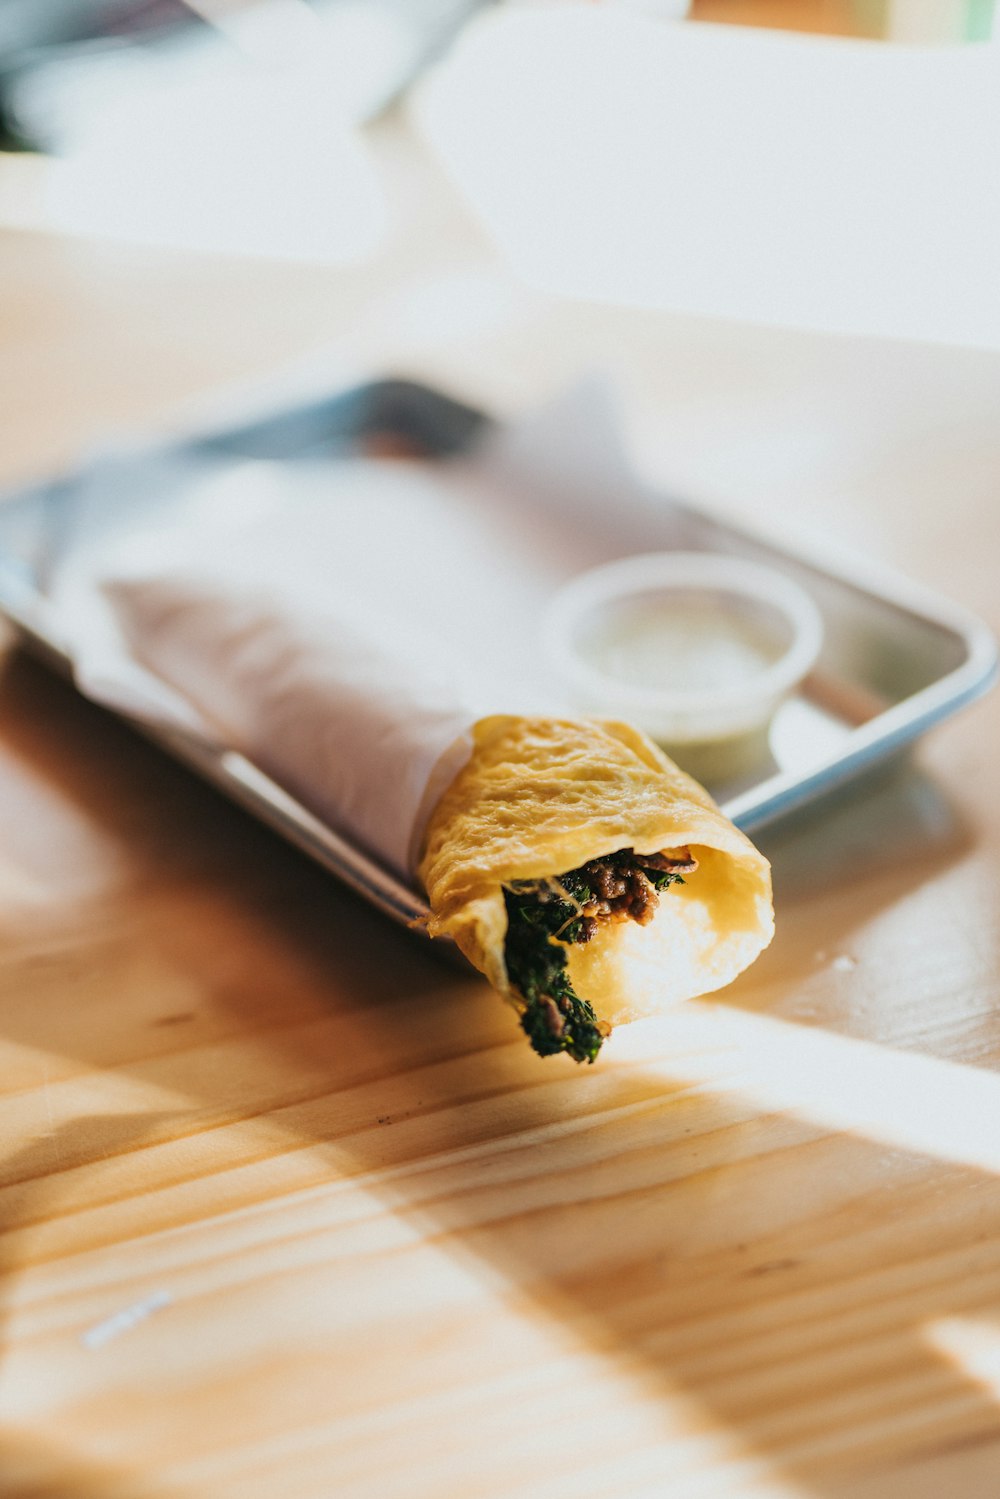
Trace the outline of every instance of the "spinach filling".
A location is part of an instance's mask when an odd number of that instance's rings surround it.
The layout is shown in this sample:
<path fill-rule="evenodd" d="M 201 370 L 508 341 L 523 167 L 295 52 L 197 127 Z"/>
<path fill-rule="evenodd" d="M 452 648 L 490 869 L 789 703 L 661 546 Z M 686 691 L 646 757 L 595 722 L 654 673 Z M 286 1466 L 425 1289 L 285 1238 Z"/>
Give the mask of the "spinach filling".
<path fill-rule="evenodd" d="M 594 1062 L 611 1027 L 598 1019 L 591 1004 L 576 994 L 567 971 L 568 947 L 590 941 L 603 923 L 631 919 L 645 925 L 655 914 L 659 893 L 684 880 L 678 870 L 688 872 L 697 866 L 685 850 L 682 858 L 659 854 L 644 856 L 625 848 L 553 879 L 517 881 L 503 888 L 508 921 L 504 956 L 511 985 L 526 1003 L 520 1021 L 533 1049 L 542 1057 L 565 1052 L 578 1062 Z"/>

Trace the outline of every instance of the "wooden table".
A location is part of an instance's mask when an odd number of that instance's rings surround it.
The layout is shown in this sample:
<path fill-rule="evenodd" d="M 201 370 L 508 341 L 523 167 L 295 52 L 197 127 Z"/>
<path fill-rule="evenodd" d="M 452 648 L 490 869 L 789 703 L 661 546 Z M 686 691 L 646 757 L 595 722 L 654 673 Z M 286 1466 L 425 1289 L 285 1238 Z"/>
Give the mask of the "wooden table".
<path fill-rule="evenodd" d="M 674 1499 L 932 1499 L 1000 1490 L 1000 1038 L 997 992 L 1000 698 L 992 697 L 928 739 L 918 757 L 770 830 L 761 843 L 774 862 L 779 933 L 770 952 L 719 998 L 619 1032 L 594 1070 L 536 1060 L 488 988 L 369 911 L 330 878 L 15 650 L 0 676 L 0 1134 L 1 1494 L 36 1499 L 273 1499 Z M 352 272 L 215 262 L 9 233 L 0 239 L 0 381 L 5 481 L 48 470 L 108 429 L 157 422 L 194 394 L 337 339 L 352 358 L 421 375 L 503 410 L 530 405 L 597 363 L 619 381 L 636 458 L 666 482 L 866 548 L 1000 622 L 995 582 L 1000 533 L 1000 359 L 981 354 L 858 343 L 549 304 L 510 283 L 440 183 L 431 210 L 413 193 L 395 236 L 375 263 Z"/>

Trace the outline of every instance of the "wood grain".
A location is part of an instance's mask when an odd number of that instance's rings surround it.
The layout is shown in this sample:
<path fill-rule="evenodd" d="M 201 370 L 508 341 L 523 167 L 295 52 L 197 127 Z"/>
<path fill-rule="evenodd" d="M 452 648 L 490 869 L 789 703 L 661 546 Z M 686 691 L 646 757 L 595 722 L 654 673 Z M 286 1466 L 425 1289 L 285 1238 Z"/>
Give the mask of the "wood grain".
<path fill-rule="evenodd" d="M 536 1060 L 491 992 L 370 912 L 309 863 L 35 664 L 9 650 L 0 677 L 0 1413 L 0 1494 L 85 1499 L 329 1499 L 618 1499 L 622 1495 L 690 1499 L 881 1499 L 995 1495 L 1000 1452 L 1000 1146 L 989 1126 L 997 1064 L 998 702 L 991 698 L 930 739 L 916 764 L 901 764 L 775 829 L 761 842 L 774 861 L 780 933 L 767 955 L 724 996 L 619 1032 L 594 1070 Z M 143 423 L 194 392 L 334 336 L 500 405 L 529 404 L 596 359 L 617 373 L 644 465 L 680 485 L 696 473 L 727 502 L 828 526 L 995 616 L 998 363 L 984 355 L 865 346 L 541 304 L 508 281 L 437 184 L 441 225 L 422 242 L 429 264 L 436 235 L 480 296 L 477 332 L 418 342 L 378 310 L 409 266 L 398 248 L 360 276 L 244 265 L 227 284 L 221 266 L 11 235 L 0 239 L 0 365 L 8 477 L 39 471 L 114 422 Z M 788 457 L 764 483 L 759 460 L 768 442 Z M 830 436 L 804 448 L 787 438 L 820 420 Z"/>

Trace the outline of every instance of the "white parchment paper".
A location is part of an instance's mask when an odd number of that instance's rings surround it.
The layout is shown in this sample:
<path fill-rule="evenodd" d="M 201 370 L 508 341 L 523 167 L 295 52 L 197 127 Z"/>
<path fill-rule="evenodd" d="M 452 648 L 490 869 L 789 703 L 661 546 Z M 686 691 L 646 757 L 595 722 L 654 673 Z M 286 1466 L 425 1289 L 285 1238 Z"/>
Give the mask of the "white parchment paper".
<path fill-rule="evenodd" d="M 593 387 L 576 393 L 539 417 L 488 436 L 466 459 L 438 462 L 350 459 L 209 464 L 205 472 L 170 467 L 161 481 L 169 502 L 151 509 L 121 504 L 112 527 L 97 522 L 108 477 L 98 482 L 93 515 L 84 489 L 82 517 L 50 592 L 80 688 L 96 700 L 150 724 L 189 734 L 218 748 L 238 750 L 320 817 L 402 874 L 410 874 L 426 815 L 469 751 L 471 724 L 491 712 L 562 711 L 569 706 L 534 648 L 539 622 L 559 577 L 571 575 L 593 552 L 595 529 L 608 522 L 625 490 L 633 507 L 642 491 L 624 465 L 604 394 Z M 122 483 L 154 482 L 128 469 Z M 618 519 L 617 547 L 628 546 Z"/>

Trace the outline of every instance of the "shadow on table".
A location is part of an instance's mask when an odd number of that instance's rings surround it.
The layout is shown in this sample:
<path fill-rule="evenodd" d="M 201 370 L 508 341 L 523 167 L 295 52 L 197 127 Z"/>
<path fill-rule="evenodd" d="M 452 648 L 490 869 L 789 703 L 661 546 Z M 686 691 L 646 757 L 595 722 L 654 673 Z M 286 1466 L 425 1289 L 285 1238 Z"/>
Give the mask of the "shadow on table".
<path fill-rule="evenodd" d="M 693 1066 L 695 1050 L 670 1052 L 671 1025 L 649 1031 L 652 1061 L 636 1046 L 592 1071 L 536 1061 L 486 991 L 338 889 L 326 875 L 29 662 L 16 657 L 0 684 L 0 750 L 37 781 L 40 808 L 58 801 L 90 830 L 74 853 L 83 873 L 61 904 L 42 900 L 5 934 L 10 960 L 0 1011 L 3 1038 L 53 1062 L 45 1106 L 62 1111 L 2 1165 L 0 1267 L 14 1318 L 19 1269 L 92 1248 L 88 1214 L 103 1201 L 119 1203 L 115 1241 L 182 1222 L 185 1200 L 168 1189 L 200 1171 L 213 1177 L 218 1215 L 259 1199 L 243 1168 L 285 1156 L 295 1168 L 272 1176 L 289 1194 L 352 1176 L 457 1267 L 482 1267 L 527 1316 L 525 1349 L 514 1348 L 505 1440 L 539 1480 L 577 1470 L 583 1420 L 595 1490 L 612 1492 L 625 1472 L 631 1493 L 686 1494 L 699 1473 L 764 1473 L 824 1499 L 846 1494 L 849 1468 L 1000 1437 L 997 1398 L 929 1341 L 929 1327 L 994 1315 L 1000 1259 L 1000 1188 L 989 1172 L 848 1133 L 768 1108 L 739 1075 L 721 1090 Z M 869 877 L 832 900 L 827 941 L 839 947 L 872 914 L 872 889 L 887 908 L 962 854 L 969 841 L 926 780 L 903 768 L 842 802 L 833 832 L 820 811 L 781 831 L 777 878 L 790 881 L 775 989 L 798 983 L 815 966 L 797 916 L 863 843 Z M 428 1373 L 400 1337 L 369 1351 L 385 1398 L 379 1452 L 405 1451 Z M 451 1421 L 423 1492 L 446 1493 L 447 1476 L 465 1464 L 467 1494 L 490 1492 L 479 1412 Z M 593 1357 L 586 1388 L 540 1383 L 530 1360 L 539 1324 Z M 640 1415 L 637 1431 L 604 1430 L 603 1381 L 628 1384 Z M 24 1493 L 89 1496 L 98 1479 L 70 1480 L 65 1454 Z M 349 1407 L 359 1370 L 331 1357 L 322 1408 Z M 727 1001 L 769 1021 L 766 967 L 726 994 Z M 76 1078 L 111 1077 L 121 1112 L 88 1113 Z M 444 1348 L 445 1368 L 482 1350 L 483 1329 L 465 1328 Z M 266 1389 L 242 1431 L 267 1443 Z M 214 1132 L 210 1167 L 185 1164 L 185 1150 Z M 666 1392 L 688 1412 L 682 1436 L 670 1428 Z M 84 867 L 98 843 L 105 858 L 92 891 Z M 801 884 L 795 860 L 813 870 L 813 889 Z"/>
<path fill-rule="evenodd" d="M 22 1499 L 169 1499 L 153 1481 L 140 1480 L 114 1467 L 82 1459 L 70 1450 L 62 1450 L 59 1441 L 18 1432 L 0 1435 L 0 1493 Z"/>

